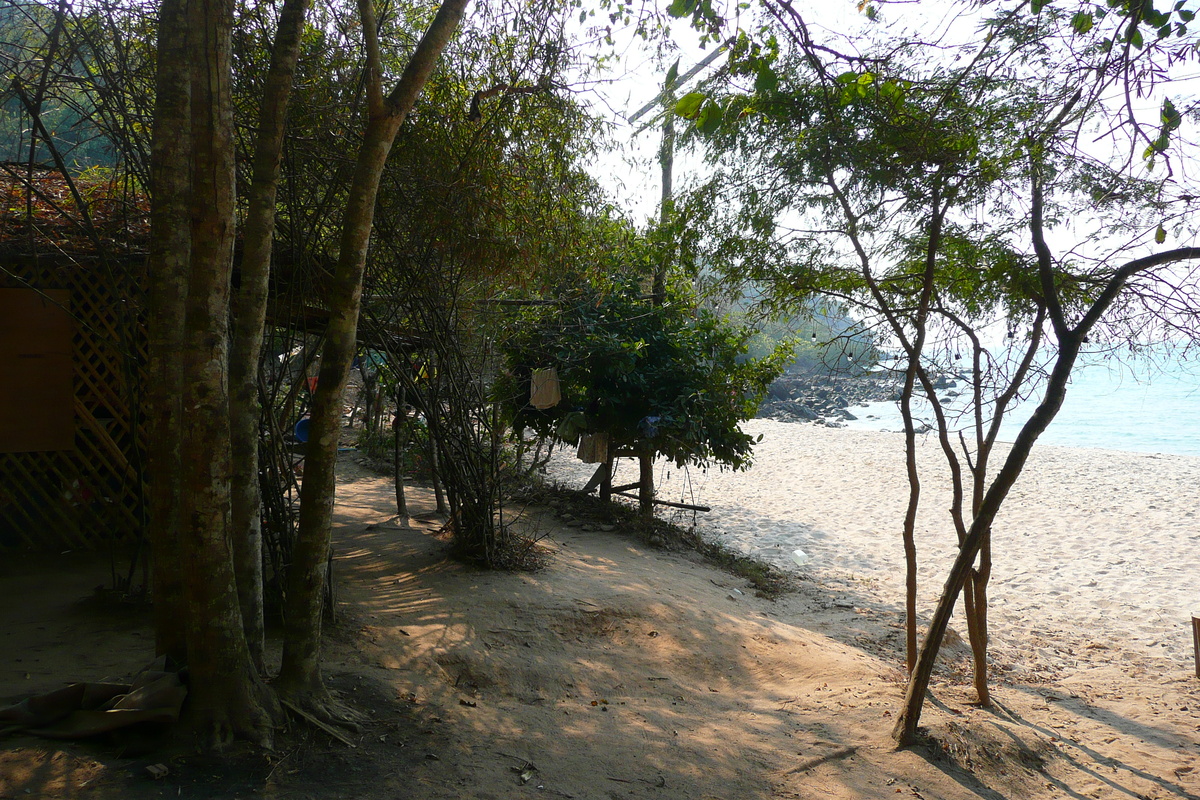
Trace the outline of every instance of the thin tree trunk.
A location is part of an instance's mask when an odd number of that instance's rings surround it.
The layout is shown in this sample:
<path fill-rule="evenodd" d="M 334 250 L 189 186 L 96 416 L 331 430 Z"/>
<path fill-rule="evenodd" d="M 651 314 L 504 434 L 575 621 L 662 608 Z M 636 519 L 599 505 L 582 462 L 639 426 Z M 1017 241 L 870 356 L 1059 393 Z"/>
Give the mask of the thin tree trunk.
<path fill-rule="evenodd" d="M 917 552 L 915 542 L 915 530 L 921 487 L 916 455 L 916 436 L 911 405 L 915 364 L 909 364 L 902 396 L 902 418 L 904 427 L 906 472 L 909 485 L 909 493 L 902 531 L 903 548 L 905 556 L 906 662 L 907 670 L 910 675 L 916 666 L 918 648 L 917 605 L 918 575 Z M 920 342 L 923 338 L 923 331 L 918 333 L 918 359 Z"/>
<path fill-rule="evenodd" d="M 916 668 L 910 676 L 903 709 L 893 729 L 893 737 L 901 747 L 916 743 L 919 719 L 936 659 L 954 607 L 998 511 L 1021 472 L 1036 440 L 1056 416 L 1065 396 L 1066 385 L 1079 350 L 1079 343 L 1071 336 L 1060 342 L 1060 352 L 1048 384 L 1045 398 L 1022 428 L 995 480 L 986 492 L 984 500 L 974 519 L 948 577 L 920 651 Z"/>
<path fill-rule="evenodd" d="M 369 118 L 360 149 L 344 215 L 338 261 L 329 291 L 330 314 L 317 389 L 313 401 L 311 430 L 296 545 L 288 573 L 283 662 L 277 684 L 281 693 L 319 713 L 330 714 L 331 705 L 319 673 L 321 605 L 330 543 L 335 486 L 335 468 L 342 400 L 355 349 L 363 279 L 377 193 L 387 156 L 400 126 L 429 77 L 441 53 L 458 26 L 468 0 L 445 0 L 391 94 L 384 99 L 381 87 L 382 73 L 373 8 L 368 0 L 361 0 L 360 6 L 368 56 Z"/>
<path fill-rule="evenodd" d="M 907 350 L 908 359 L 901 405 L 905 436 L 906 470 L 910 488 L 902 534 L 906 568 L 906 663 L 910 676 L 916 665 L 918 649 L 917 644 L 917 554 L 915 542 L 915 529 L 921 491 L 916 452 L 916 434 L 912 411 L 912 398 L 916 380 L 921 369 L 921 360 L 927 335 L 927 322 L 934 285 L 936 259 L 945 211 L 940 208 L 941 194 L 935 188 L 931 201 L 932 214 L 921 291 L 914 321 L 915 333 L 911 346 Z M 937 402 L 931 390 L 927 387 L 931 402 Z M 882 295 L 876 290 L 877 301 L 883 300 Z"/>
<path fill-rule="evenodd" d="M 254 664 L 264 674 L 264 624 L 263 601 L 262 504 L 259 474 L 259 449 L 261 414 L 259 395 L 259 368 L 264 334 L 277 193 L 287 108 L 299 54 L 299 42 L 307 7 L 307 0 L 284 0 L 260 108 L 246 223 L 243 236 L 244 248 L 230 352 L 230 416 L 233 460 L 232 535 L 235 571 L 246 638 Z"/>
<path fill-rule="evenodd" d="M 434 429 L 430 426 L 428 448 L 430 462 L 431 480 L 435 495 L 435 508 L 437 513 L 444 516 L 450 513 L 446 498 L 446 494 L 441 479 L 441 461 L 438 447 L 435 440 Z"/>
<path fill-rule="evenodd" d="M 612 443 L 610 442 L 607 452 L 606 459 L 603 465 L 603 471 L 600 476 L 599 496 L 602 501 L 606 503 L 611 502 L 612 494 L 612 489 L 613 467 L 614 459 L 612 451 Z"/>
<path fill-rule="evenodd" d="M 234 575 L 229 533 L 231 460 L 227 377 L 229 301 L 234 235 L 234 149 L 231 96 L 231 36 L 233 9 L 231 0 L 194 0 L 188 5 L 191 33 L 193 182 L 191 226 L 192 248 L 184 337 L 185 407 L 188 412 L 183 424 L 183 550 L 187 565 L 189 698 L 191 713 L 202 730 L 221 746 L 238 736 L 269 746 L 278 710 L 252 662 L 244 634 Z"/>
<path fill-rule="evenodd" d="M 397 511 L 397 523 L 403 525 L 408 525 L 409 515 L 407 507 L 403 469 L 403 459 L 407 445 L 407 421 L 406 402 L 407 392 L 402 380 L 397 380 L 396 411 L 394 433 L 393 465 Z"/>
<path fill-rule="evenodd" d="M 674 114 L 671 110 L 674 105 L 674 96 L 671 85 L 664 88 L 668 111 L 665 115 L 660 152 L 660 162 L 662 181 L 660 207 L 660 235 L 666 237 L 662 243 L 663 251 L 655 266 L 652 288 L 652 302 L 656 307 L 664 305 L 666 295 L 666 282 L 669 270 L 674 261 L 674 236 L 667 236 L 674 215 L 673 172 L 675 141 Z"/>
<path fill-rule="evenodd" d="M 981 547 L 978 566 L 971 570 L 965 589 L 965 597 L 970 601 L 967 605 L 969 639 L 971 647 L 974 667 L 973 679 L 978 705 L 991 706 L 990 689 L 988 683 L 987 656 L 989 640 L 988 625 L 988 598 L 987 589 L 991 571 L 990 530 L 985 535 Z"/>
<path fill-rule="evenodd" d="M 642 520 L 648 522 L 654 520 L 654 499 L 655 495 L 654 476 L 654 455 L 652 449 L 647 449 L 639 454 L 639 509 Z"/>
<path fill-rule="evenodd" d="M 183 382 L 182 361 L 184 312 L 191 250 L 190 218 L 191 168 L 190 143 L 191 90 L 188 66 L 188 24 L 182 0 L 164 0 L 159 14 L 158 67 L 151 162 L 151 239 L 148 269 L 148 349 L 149 355 L 147 395 L 148 420 L 147 453 L 149 520 L 148 534 L 154 562 L 151 595 L 155 612 L 155 651 L 183 664 L 187 658 L 183 563 L 179 550 L 179 532 L 181 521 L 180 454 Z"/>

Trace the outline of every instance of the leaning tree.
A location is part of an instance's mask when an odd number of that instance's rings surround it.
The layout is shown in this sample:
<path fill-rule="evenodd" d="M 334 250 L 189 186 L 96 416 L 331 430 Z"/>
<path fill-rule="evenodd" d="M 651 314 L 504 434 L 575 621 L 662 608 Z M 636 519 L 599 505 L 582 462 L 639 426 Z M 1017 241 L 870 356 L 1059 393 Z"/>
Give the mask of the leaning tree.
<path fill-rule="evenodd" d="M 881 28 L 855 40 L 817 39 L 791 4 L 766 0 L 763 27 L 740 32 L 721 80 L 680 100 L 676 112 L 693 120 L 717 175 L 691 205 L 714 250 L 767 287 L 780 304 L 824 294 L 851 305 L 862 324 L 902 351 L 905 382 L 902 396 L 910 499 L 903 527 L 907 570 L 909 692 L 894 735 L 911 744 L 938 649 L 959 595 L 964 593 L 980 702 L 986 702 L 987 595 L 993 522 L 1038 438 L 1060 409 L 1068 380 L 1081 353 L 1121 334 L 1144 339 L 1167 331 L 1193 337 L 1197 284 L 1187 262 L 1200 257 L 1195 247 L 1164 248 L 1167 236 L 1191 240 L 1186 214 L 1195 193 L 1179 160 L 1185 115 L 1164 93 L 1173 60 L 1187 57 L 1189 10 L 1156 11 L 1150 3 L 1084 5 L 1065 13 L 1048 4 L 984 7 L 980 35 L 969 42 L 925 41 Z M 914 394 L 928 400 L 937 437 L 952 474 L 951 520 L 960 548 L 922 644 L 917 646 L 915 522 L 921 488 L 915 455 Z M 1000 423 L 1019 397 L 1038 405 L 993 474 L 991 461 Z M 937 397 L 935 376 L 949 369 L 969 377 L 967 417 L 955 418 Z M 1152 108 L 1138 107 L 1139 92 L 1159 91 Z"/>

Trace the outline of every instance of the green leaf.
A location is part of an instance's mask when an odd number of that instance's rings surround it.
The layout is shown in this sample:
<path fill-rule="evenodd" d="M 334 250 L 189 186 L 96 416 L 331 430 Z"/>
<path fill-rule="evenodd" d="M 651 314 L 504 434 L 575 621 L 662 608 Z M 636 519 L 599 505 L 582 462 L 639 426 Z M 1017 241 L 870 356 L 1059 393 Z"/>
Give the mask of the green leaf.
<path fill-rule="evenodd" d="M 678 76 L 679 60 L 678 58 L 668 71 L 664 83 L 665 88 L 668 90 L 673 86 Z"/>
<path fill-rule="evenodd" d="M 1085 34 L 1093 28 L 1095 19 L 1093 14 L 1088 12 L 1077 12 L 1072 19 L 1072 27 L 1077 34 Z"/>
<path fill-rule="evenodd" d="M 1169 99 L 1164 99 L 1160 114 L 1162 124 L 1164 131 L 1172 131 L 1178 129 L 1181 124 L 1182 118 L 1172 101 Z"/>
<path fill-rule="evenodd" d="M 898 84 L 892 80 L 887 80 L 881 85 L 880 90 L 881 95 L 888 98 L 899 102 L 903 100 L 904 96 L 904 92 Z"/>
<path fill-rule="evenodd" d="M 1140 30 L 1136 29 L 1131 32 L 1128 38 L 1130 43 L 1139 50 L 1143 48 L 1144 44 L 1144 40 Z"/>
<path fill-rule="evenodd" d="M 697 119 L 697 125 L 702 132 L 707 133 L 713 133 L 719 126 L 723 118 L 723 114 L 719 105 L 710 101 L 704 105 Z"/>
<path fill-rule="evenodd" d="M 1151 27 L 1160 27 L 1169 23 L 1169 15 L 1158 11 L 1151 5 L 1147 3 L 1147 9 L 1144 13 L 1144 19 Z"/>
<path fill-rule="evenodd" d="M 1166 231 L 1160 223 L 1155 233 L 1155 242 L 1158 244 L 1163 244 L 1166 239 Z"/>
<path fill-rule="evenodd" d="M 775 71 L 765 64 L 762 64 L 758 70 L 755 81 L 755 91 L 760 94 L 775 92 L 778 87 L 779 81 L 779 77 Z"/>
<path fill-rule="evenodd" d="M 875 77 L 873 73 L 865 72 L 857 77 L 857 83 L 861 86 L 867 86 L 874 82 Z"/>
<path fill-rule="evenodd" d="M 674 0 L 666 11 L 672 18 L 682 18 L 691 14 L 695 6 L 696 0 Z"/>
<path fill-rule="evenodd" d="M 674 110 L 677 115 L 687 119 L 694 119 L 697 115 L 706 98 L 702 92 L 691 92 L 680 99 L 676 104 Z"/>
<path fill-rule="evenodd" d="M 1051 0 L 1031 0 L 1031 10 L 1034 15 L 1039 14 L 1045 5 L 1047 5 Z"/>

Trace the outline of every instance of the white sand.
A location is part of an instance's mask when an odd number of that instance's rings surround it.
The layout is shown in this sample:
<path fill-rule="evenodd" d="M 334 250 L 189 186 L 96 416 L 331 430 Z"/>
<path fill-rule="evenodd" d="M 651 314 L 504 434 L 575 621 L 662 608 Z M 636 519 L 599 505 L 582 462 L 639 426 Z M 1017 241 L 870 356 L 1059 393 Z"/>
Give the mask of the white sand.
<path fill-rule="evenodd" d="M 1022 674 L 1060 678 L 1104 664 L 1176 674 L 1193 670 L 1190 613 L 1200 608 L 1200 458 L 1078 449 L 1038 445 L 993 528 L 994 564 L 990 596 L 993 663 Z M 696 515 L 698 531 L 731 547 L 809 575 L 855 604 L 902 611 L 904 565 L 900 534 L 907 494 L 901 435 L 754 420 L 745 429 L 763 438 L 756 450 L 755 465 L 747 472 L 682 470 L 664 463 L 656 469 L 662 499 L 711 505 L 712 513 Z M 949 475 L 936 439 L 923 436 L 920 446 L 923 492 L 918 528 L 921 615 L 929 617 L 955 553 L 956 540 L 949 514 Z M 559 451 L 550 465 L 550 476 L 566 485 L 580 487 L 595 467 L 577 462 L 572 451 Z M 637 481 L 636 462 L 621 462 L 617 483 Z M 799 547 L 813 558 L 810 564 L 798 569 L 788 556 Z M 993 471 L 999 468 L 1002 452 L 993 457 Z"/>

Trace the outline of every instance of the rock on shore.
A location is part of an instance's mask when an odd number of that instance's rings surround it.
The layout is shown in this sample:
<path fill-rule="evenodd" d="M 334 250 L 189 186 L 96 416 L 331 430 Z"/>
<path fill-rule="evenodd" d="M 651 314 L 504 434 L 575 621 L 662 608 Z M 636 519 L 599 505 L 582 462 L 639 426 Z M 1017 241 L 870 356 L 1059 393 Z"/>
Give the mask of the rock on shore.
<path fill-rule="evenodd" d="M 812 422 L 830 427 L 843 427 L 845 421 L 858 419 L 851 409 L 872 402 L 898 399 L 900 389 L 897 376 L 893 373 L 877 372 L 854 374 L 832 374 L 825 372 L 785 373 L 770 385 L 756 417 L 784 422 Z"/>

